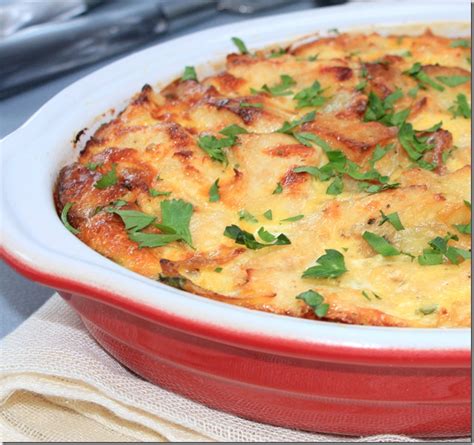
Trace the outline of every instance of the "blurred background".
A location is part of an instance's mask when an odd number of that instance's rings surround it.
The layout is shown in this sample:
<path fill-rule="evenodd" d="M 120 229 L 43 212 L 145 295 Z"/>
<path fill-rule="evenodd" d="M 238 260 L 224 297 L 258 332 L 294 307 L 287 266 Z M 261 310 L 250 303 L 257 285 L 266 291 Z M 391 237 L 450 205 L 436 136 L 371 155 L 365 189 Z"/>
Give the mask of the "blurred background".
<path fill-rule="evenodd" d="M 124 55 L 185 34 L 220 25 L 273 14 L 281 14 L 313 8 L 320 8 L 344 3 L 348 0 L 0 0 L 0 139 L 20 126 L 51 97 L 76 80 Z M 0 263 L 0 338 L 10 332 L 48 299 L 54 291 L 23 279 L 6 265 Z"/>

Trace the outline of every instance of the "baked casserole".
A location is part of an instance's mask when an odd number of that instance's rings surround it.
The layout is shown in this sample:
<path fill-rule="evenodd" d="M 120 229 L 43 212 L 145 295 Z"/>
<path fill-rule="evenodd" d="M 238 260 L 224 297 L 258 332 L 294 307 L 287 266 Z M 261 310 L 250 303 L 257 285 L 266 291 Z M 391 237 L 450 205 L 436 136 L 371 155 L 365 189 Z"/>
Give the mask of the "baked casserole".
<path fill-rule="evenodd" d="M 158 92 L 147 84 L 115 119 L 101 126 L 85 144 L 78 161 L 60 170 L 55 193 L 56 208 L 67 228 L 97 252 L 142 275 L 209 298 L 249 308 L 292 316 L 367 325 L 413 327 L 464 327 L 470 325 L 470 116 L 470 39 L 438 37 L 429 30 L 418 36 L 344 33 L 333 31 L 331 35 L 298 45 L 251 52 L 242 40 L 234 38 L 238 52 L 226 56 L 226 71 L 201 79 L 192 66 L 185 67 L 182 76 Z"/>

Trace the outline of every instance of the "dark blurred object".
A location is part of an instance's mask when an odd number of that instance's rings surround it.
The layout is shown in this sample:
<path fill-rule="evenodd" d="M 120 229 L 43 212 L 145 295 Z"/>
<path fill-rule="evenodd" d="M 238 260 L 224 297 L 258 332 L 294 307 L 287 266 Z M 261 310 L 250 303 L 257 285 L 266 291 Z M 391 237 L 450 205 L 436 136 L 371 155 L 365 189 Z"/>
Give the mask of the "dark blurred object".
<path fill-rule="evenodd" d="M 40 0 L 26 2 L 15 0 L 0 0 L 0 68 L 0 99 L 71 70 L 108 58 L 144 44 L 167 32 L 173 32 L 209 18 L 223 10 L 243 14 L 249 14 L 295 2 L 296 0 L 136 0 L 62 0 Z M 28 13 L 27 5 L 31 7 Z"/>
<path fill-rule="evenodd" d="M 66 1 L 48 0 L 34 1 L 4 0 L 0 0 L 0 38 L 8 36 L 23 28 L 48 22 L 64 21 L 77 16 L 103 2 L 103 0 L 70 0 Z"/>

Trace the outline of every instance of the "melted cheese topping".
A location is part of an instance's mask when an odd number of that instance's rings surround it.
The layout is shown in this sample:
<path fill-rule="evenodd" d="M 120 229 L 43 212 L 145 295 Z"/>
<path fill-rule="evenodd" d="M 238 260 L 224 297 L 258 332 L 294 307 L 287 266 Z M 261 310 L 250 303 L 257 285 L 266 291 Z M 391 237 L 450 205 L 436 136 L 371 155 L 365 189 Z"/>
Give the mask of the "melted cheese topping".
<path fill-rule="evenodd" d="M 428 31 L 417 37 L 346 34 L 320 39 L 273 57 L 262 51 L 253 55 L 229 54 L 226 71 L 199 81 L 178 79 L 158 93 L 147 84 L 116 119 L 100 128 L 88 142 L 77 163 L 62 169 L 55 194 L 58 212 L 68 203 L 74 203 L 68 216 L 80 239 L 108 258 L 147 277 L 175 284 L 194 293 L 241 306 L 299 317 L 318 318 L 311 307 L 295 296 L 310 289 L 321 294 L 329 307 L 323 318 L 340 322 L 377 325 L 433 327 L 457 327 L 470 325 L 470 259 L 454 265 L 445 258 L 442 264 L 422 267 L 416 259 L 434 238 L 455 232 L 459 238 L 448 244 L 469 250 L 470 236 L 456 231 L 455 224 L 468 224 L 471 215 L 463 200 L 470 200 L 470 119 L 452 113 L 453 107 L 460 94 L 470 101 L 470 81 L 436 90 L 404 72 L 419 61 L 422 72 L 439 83 L 437 77 L 470 76 L 469 49 Z M 361 191 L 356 180 L 343 174 L 344 189 L 338 196 L 325 193 L 330 183 L 293 170 L 301 165 L 321 167 L 329 161 L 320 143 L 302 144 L 291 134 L 278 133 L 284 122 L 297 119 L 314 110 L 316 119 L 294 129 L 298 132 L 312 133 L 366 171 L 376 146 L 394 146 L 374 167 L 399 187 L 371 194 Z M 193 204 L 190 226 L 194 249 L 179 241 L 155 248 L 139 247 L 128 235 L 120 216 L 100 209 L 119 199 L 127 202 L 121 209 L 136 210 L 161 218 L 160 202 L 174 198 Z M 399 127 L 364 119 L 371 91 L 383 100 L 399 88 L 404 96 L 394 102 L 394 113 L 409 108 L 408 122 L 418 131 L 442 122 L 442 129 L 416 133 L 420 138 L 427 137 L 431 148 L 424 155 L 424 161 L 434 163 L 435 169 L 425 170 L 411 160 L 398 140 Z M 224 229 L 233 223 L 258 238 L 257 231 L 261 227 L 274 234 L 284 233 L 292 244 L 251 250 L 224 236 Z M 246 130 L 226 152 L 228 164 L 213 161 L 199 146 L 197 140 L 206 134 L 221 138 L 220 130 L 234 123 Z M 333 248 L 343 254 L 347 271 L 337 278 L 302 278 L 302 273 L 328 250 Z M 294 95 L 318 81 L 325 101 L 320 106 L 298 108 Z M 405 254 L 387 257 L 378 254 L 361 236 L 366 231 L 375 232 Z M 277 96 L 261 90 L 263 84 L 272 87 L 280 83 L 282 74 L 292 77 L 291 94 Z M 103 189 L 94 187 L 98 180 L 115 165 L 118 181 Z M 397 212 L 405 229 L 397 231 L 390 223 L 381 224 L 381 210 L 386 214 Z M 209 188 L 219 178 L 219 201 L 209 202 Z M 238 214 L 245 209 L 254 219 L 242 219 Z M 303 214 L 303 218 L 289 223 L 281 220 Z M 151 188 L 171 195 L 150 196 Z M 266 210 L 272 210 L 272 220 L 263 217 Z M 282 193 L 273 193 L 278 183 Z M 240 106 L 246 102 L 262 106 Z M 144 232 L 160 232 L 149 227 Z"/>

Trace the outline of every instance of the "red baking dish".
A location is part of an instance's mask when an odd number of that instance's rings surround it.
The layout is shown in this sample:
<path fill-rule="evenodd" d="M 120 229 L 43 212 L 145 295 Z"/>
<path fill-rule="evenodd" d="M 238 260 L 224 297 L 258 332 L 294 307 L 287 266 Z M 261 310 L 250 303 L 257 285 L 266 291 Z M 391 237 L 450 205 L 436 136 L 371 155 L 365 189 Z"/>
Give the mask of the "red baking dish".
<path fill-rule="evenodd" d="M 186 64 L 198 65 L 221 57 L 230 50 L 230 36 L 239 35 L 252 47 L 259 47 L 327 28 L 390 27 L 417 22 L 423 17 L 424 25 L 443 20 L 446 34 L 468 33 L 469 6 L 464 4 L 433 5 L 353 5 L 253 20 L 206 31 L 152 47 L 116 62 L 77 82 L 52 99 L 22 127 L 2 141 L 2 252 L 4 260 L 28 278 L 58 289 L 61 295 L 80 315 L 91 334 L 108 352 L 128 368 L 154 383 L 215 408 L 260 422 L 318 432 L 358 435 L 393 433 L 424 437 L 469 436 L 471 425 L 470 397 L 471 392 L 470 329 L 422 329 L 355 326 L 286 317 L 236 307 L 190 294 L 140 276 L 104 258 L 79 241 L 62 226 L 55 212 L 52 194 L 57 171 L 77 154 L 67 148 L 75 132 L 82 127 L 94 128 L 93 117 L 108 108 L 117 109 L 146 82 L 171 79 Z M 18 181 L 19 174 L 29 181 Z"/>

